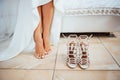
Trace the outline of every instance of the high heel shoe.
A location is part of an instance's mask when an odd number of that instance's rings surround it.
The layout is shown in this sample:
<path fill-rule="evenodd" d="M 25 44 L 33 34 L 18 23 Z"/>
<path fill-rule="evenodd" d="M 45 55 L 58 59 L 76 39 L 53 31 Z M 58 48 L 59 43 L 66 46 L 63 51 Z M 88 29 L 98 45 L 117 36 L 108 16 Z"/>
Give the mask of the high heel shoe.
<path fill-rule="evenodd" d="M 67 59 L 66 64 L 69 66 L 67 67 L 74 68 L 77 66 L 77 35 L 69 35 L 68 39 L 67 43 L 68 41 L 67 46 Z"/>
<path fill-rule="evenodd" d="M 79 44 L 78 42 L 79 46 L 79 52 L 78 63 L 81 68 L 84 69 L 88 68 L 90 64 L 89 57 L 88 46 L 89 48 L 89 40 L 87 39 L 89 39 L 87 35 L 80 35 L 79 38 Z"/>

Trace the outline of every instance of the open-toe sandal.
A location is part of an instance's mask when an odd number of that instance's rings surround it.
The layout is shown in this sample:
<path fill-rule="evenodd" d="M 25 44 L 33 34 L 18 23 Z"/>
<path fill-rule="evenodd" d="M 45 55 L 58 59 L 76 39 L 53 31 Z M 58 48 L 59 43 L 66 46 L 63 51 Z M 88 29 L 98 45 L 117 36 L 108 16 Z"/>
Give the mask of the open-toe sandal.
<path fill-rule="evenodd" d="M 69 66 L 67 67 L 74 68 L 77 66 L 77 35 L 69 35 L 68 39 L 67 48 L 67 59 L 66 64 Z"/>
<path fill-rule="evenodd" d="M 88 49 L 89 45 L 88 40 L 88 36 L 86 35 L 80 35 L 79 38 L 79 59 L 78 57 L 79 61 L 78 63 L 81 68 L 84 69 L 88 68 L 90 64 L 89 58 L 89 54 L 87 53 L 89 53 Z"/>

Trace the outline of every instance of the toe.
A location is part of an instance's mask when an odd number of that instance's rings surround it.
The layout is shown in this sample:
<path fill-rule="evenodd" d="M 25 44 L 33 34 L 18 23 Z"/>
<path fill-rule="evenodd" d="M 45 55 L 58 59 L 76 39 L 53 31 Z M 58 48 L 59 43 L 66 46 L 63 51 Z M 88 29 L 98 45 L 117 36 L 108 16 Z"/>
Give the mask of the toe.
<path fill-rule="evenodd" d="M 45 57 L 45 55 L 43 53 L 40 57 L 42 58 L 40 59 L 44 59 Z"/>
<path fill-rule="evenodd" d="M 34 56 L 38 59 L 40 59 L 39 54 L 35 53 Z"/>
<path fill-rule="evenodd" d="M 52 50 L 50 48 L 47 52 L 46 50 L 47 54 L 51 53 Z"/>
<path fill-rule="evenodd" d="M 48 52 L 45 52 L 45 55 L 48 55 Z"/>

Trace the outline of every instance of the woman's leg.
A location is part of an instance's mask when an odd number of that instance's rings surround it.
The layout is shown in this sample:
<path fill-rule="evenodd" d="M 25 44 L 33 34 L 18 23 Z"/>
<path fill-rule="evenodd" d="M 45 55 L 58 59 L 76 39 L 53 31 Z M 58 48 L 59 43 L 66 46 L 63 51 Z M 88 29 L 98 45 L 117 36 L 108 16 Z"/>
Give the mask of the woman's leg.
<path fill-rule="evenodd" d="M 42 23 L 42 18 L 41 7 L 39 5 L 38 10 L 41 20 L 39 23 L 37 28 L 35 29 L 34 34 L 35 48 L 35 57 L 38 58 L 44 58 L 45 54 L 44 46 L 43 45 L 43 41 L 41 33 Z"/>
<path fill-rule="evenodd" d="M 51 50 L 49 37 L 50 33 L 50 27 L 52 22 L 53 14 L 54 7 L 53 6 L 53 1 L 50 2 L 42 6 L 43 22 L 43 36 L 44 48 L 46 52 L 49 52 Z"/>

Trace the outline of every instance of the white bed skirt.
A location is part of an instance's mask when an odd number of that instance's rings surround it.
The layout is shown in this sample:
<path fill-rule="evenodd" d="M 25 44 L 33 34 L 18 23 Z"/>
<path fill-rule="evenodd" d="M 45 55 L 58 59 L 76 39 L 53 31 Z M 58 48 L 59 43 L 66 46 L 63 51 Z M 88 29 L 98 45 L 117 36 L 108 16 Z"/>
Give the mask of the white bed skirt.
<path fill-rule="evenodd" d="M 71 32 L 71 33 L 75 32 L 79 33 L 80 32 L 120 32 L 120 16 L 108 15 L 110 16 L 105 15 L 107 16 L 103 15 L 93 15 L 89 16 L 85 15 L 87 16 L 64 16 L 62 20 L 62 25 L 61 32 L 66 33 Z"/>

